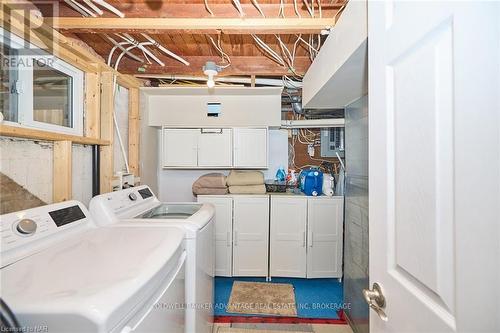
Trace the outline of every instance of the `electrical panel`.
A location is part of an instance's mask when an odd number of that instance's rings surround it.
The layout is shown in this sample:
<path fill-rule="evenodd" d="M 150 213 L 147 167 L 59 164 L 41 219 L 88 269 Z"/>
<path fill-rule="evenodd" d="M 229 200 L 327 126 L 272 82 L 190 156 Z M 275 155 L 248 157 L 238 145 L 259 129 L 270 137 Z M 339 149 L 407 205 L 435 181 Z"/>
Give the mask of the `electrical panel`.
<path fill-rule="evenodd" d="M 336 157 L 336 153 L 338 153 L 340 157 L 344 157 L 344 153 L 345 149 L 344 144 L 344 127 L 337 127 L 335 128 L 329 128 L 321 129 L 321 157 Z"/>

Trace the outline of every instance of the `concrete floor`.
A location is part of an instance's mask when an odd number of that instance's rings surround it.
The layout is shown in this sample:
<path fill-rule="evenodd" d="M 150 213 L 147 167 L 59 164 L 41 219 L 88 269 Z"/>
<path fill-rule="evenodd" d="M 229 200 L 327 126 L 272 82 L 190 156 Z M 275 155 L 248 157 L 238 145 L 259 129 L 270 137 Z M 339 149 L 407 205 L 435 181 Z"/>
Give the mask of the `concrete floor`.
<path fill-rule="evenodd" d="M 353 333 L 349 325 L 336 325 L 314 324 L 303 324 L 299 325 L 289 324 L 228 324 L 214 324 L 213 333 L 277 333 L 281 332 L 298 333 L 340 333 Z M 227 328 L 231 328 L 228 332 Z"/>

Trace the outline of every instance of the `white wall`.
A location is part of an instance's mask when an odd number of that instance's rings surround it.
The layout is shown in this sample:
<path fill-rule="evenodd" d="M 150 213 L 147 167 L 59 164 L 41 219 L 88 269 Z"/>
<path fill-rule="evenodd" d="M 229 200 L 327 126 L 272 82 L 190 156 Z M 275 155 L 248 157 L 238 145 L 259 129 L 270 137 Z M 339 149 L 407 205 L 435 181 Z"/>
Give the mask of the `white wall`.
<path fill-rule="evenodd" d="M 158 185 L 159 189 L 156 193 L 161 201 L 179 202 L 186 201 L 195 201 L 196 199 L 192 192 L 192 185 L 195 180 L 202 175 L 212 172 L 218 172 L 226 175 L 230 172 L 227 170 L 167 170 L 159 168 Z M 286 130 L 269 130 L 269 169 L 263 171 L 265 175 L 265 179 L 273 179 L 277 170 L 280 166 L 287 167 L 288 163 L 288 136 Z M 156 165 L 160 166 L 158 160 Z"/>
<path fill-rule="evenodd" d="M 115 92 L 114 105 L 114 110 L 120 133 L 124 147 L 125 153 L 128 160 L 128 132 L 129 128 L 128 121 L 129 94 L 128 89 L 118 85 Z M 116 127 L 114 127 L 114 172 L 126 171 L 126 167 L 125 158 L 122 152 L 119 142 L 118 137 L 118 133 Z"/>
<path fill-rule="evenodd" d="M 92 197 L 92 147 L 87 145 L 81 145 L 73 144 L 72 149 L 72 193 L 73 199 L 81 202 L 88 207 L 88 205 Z"/>
<path fill-rule="evenodd" d="M 140 115 L 141 119 L 140 124 L 140 172 L 141 184 L 149 185 L 154 193 L 159 193 L 158 181 L 160 145 L 159 144 L 161 135 L 161 131 L 157 128 L 148 126 L 148 98 L 141 91 L 140 100 Z"/>

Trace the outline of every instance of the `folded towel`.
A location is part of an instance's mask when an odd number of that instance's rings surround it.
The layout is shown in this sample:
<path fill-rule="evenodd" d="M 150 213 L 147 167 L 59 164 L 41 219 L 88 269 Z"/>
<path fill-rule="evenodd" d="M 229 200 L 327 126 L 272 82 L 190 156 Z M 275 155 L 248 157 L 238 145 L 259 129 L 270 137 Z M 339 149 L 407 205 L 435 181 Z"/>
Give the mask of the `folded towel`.
<path fill-rule="evenodd" d="M 264 185 L 264 176 L 262 172 L 258 171 L 242 171 L 232 170 L 227 178 L 226 182 L 228 186 L 233 186 L 256 185 Z"/>
<path fill-rule="evenodd" d="M 225 188 L 226 186 L 226 176 L 220 173 L 211 173 L 200 176 L 193 184 L 193 188 L 194 186 L 198 187 L 215 188 Z"/>
<path fill-rule="evenodd" d="M 228 191 L 227 187 L 225 188 L 200 188 L 196 189 L 196 192 L 193 188 L 193 193 L 195 196 L 198 195 L 224 195 L 228 193 Z"/>
<path fill-rule="evenodd" d="M 229 186 L 229 193 L 234 194 L 265 194 L 266 190 L 265 185 L 261 184 L 262 185 L 249 185 L 241 186 L 237 185 L 233 186 Z"/>

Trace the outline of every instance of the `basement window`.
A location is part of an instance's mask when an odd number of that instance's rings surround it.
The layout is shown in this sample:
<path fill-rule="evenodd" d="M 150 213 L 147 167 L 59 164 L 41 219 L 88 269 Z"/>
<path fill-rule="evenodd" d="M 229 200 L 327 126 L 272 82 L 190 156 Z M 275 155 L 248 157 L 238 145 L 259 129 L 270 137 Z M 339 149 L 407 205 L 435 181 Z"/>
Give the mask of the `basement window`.
<path fill-rule="evenodd" d="M 83 135 L 83 98 L 84 80 L 82 71 L 54 56 L 50 55 L 19 38 L 0 29 L 0 40 L 2 68 L 0 74 L 1 83 L 0 100 L 0 110 L 3 114 L 5 121 L 17 125 L 54 132 L 77 135 Z"/>

